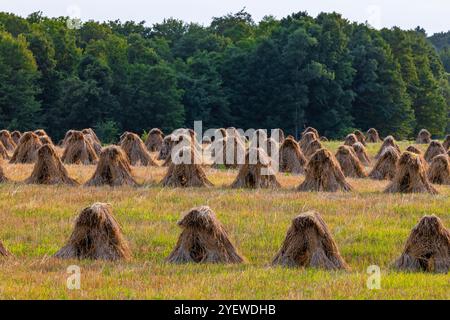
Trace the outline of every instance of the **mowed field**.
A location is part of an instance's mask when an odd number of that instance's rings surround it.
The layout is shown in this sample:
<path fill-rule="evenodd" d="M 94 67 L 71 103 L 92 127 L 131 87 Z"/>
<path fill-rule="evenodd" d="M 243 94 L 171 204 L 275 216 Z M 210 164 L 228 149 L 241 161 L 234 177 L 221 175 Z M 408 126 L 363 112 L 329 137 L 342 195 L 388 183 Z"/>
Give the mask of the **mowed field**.
<path fill-rule="evenodd" d="M 228 187 L 237 174 L 237 170 L 224 170 L 206 169 L 209 179 L 215 184 L 215 188 L 185 189 L 170 189 L 157 186 L 167 168 L 135 167 L 134 172 L 143 186 L 139 188 L 36 186 L 14 183 L 0 184 L 0 238 L 14 257 L 0 259 L 0 299 L 450 299 L 450 278 L 449 274 L 401 273 L 391 270 L 391 264 L 400 254 L 410 231 L 423 215 L 436 214 L 450 228 L 450 186 L 436 186 L 440 195 L 416 194 L 386 194 L 382 192 L 389 182 L 366 179 L 348 179 L 356 191 L 348 193 L 302 193 L 294 190 L 305 177 L 278 173 L 278 179 L 284 188 L 277 190 L 235 190 Z M 231 239 L 248 262 L 240 265 L 173 265 L 163 262 L 176 243 L 180 230 L 176 223 L 187 210 L 198 205 L 209 205 L 227 229 Z M 52 255 L 64 244 L 71 232 L 75 218 L 81 210 L 95 202 L 109 202 L 133 251 L 133 258 L 126 262 L 82 261 L 55 260 Z M 321 214 L 334 236 L 342 255 L 351 268 L 351 272 L 271 267 L 270 263 L 280 246 L 292 219 L 298 214 L 308 210 L 316 210 Z M 10 165 L 3 161 L 4 171 L 9 178 L 18 181 L 26 179 L 32 171 L 32 165 Z M 69 290 L 66 285 L 68 275 L 67 267 L 74 264 L 81 267 L 81 290 Z M 367 269 L 371 264 L 381 267 L 381 290 L 369 290 L 366 284 L 369 275 Z M 82 183 L 91 177 L 95 166 L 67 166 L 72 177 Z M 367 148 L 372 158 L 381 144 L 372 144 Z M 326 142 L 325 146 L 335 152 L 340 142 Z M 403 150 L 413 142 L 398 142 Z"/>

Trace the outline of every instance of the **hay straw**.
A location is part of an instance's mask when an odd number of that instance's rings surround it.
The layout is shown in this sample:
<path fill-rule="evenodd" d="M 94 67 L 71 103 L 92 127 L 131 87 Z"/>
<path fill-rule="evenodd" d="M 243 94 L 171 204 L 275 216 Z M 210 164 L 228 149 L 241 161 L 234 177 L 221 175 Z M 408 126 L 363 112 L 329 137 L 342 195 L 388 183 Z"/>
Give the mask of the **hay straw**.
<path fill-rule="evenodd" d="M 367 137 L 366 142 L 371 143 L 376 143 L 381 141 L 380 137 L 379 136 L 378 132 L 375 128 L 371 128 L 367 131 L 366 135 Z"/>
<path fill-rule="evenodd" d="M 307 161 L 305 157 L 302 152 L 300 147 L 296 140 L 291 137 L 287 137 L 284 141 L 281 146 L 279 151 L 280 161 L 279 166 L 280 164 L 280 172 L 289 172 L 295 174 L 302 174 L 305 172 L 304 167 Z"/>
<path fill-rule="evenodd" d="M 336 154 L 336 158 L 339 163 L 343 173 L 347 177 L 360 178 L 364 178 L 368 176 L 362 164 L 359 160 L 358 157 L 352 147 L 344 145 L 339 147 Z"/>
<path fill-rule="evenodd" d="M 418 272 L 422 271 L 440 273 L 447 273 L 450 269 L 450 232 L 444 225 L 439 217 L 432 215 L 422 217 L 418 224 L 413 228 L 405 245 L 402 255 L 395 261 L 394 266 L 401 271 L 407 271 Z"/>
<path fill-rule="evenodd" d="M 275 173 L 271 167 L 271 160 L 263 149 L 259 148 L 255 149 L 249 149 L 246 154 L 245 159 L 245 164 L 242 165 L 236 178 L 231 185 L 232 188 L 279 188 L 281 186 L 277 180 Z"/>
<path fill-rule="evenodd" d="M 299 215 L 293 219 L 292 224 L 287 233 L 281 248 L 274 258 L 272 264 L 288 267 L 306 267 L 319 268 L 329 270 L 339 270 L 337 269 L 349 270 L 348 266 L 341 256 L 338 248 L 325 222 L 317 212 L 313 211 L 309 211 Z"/>
<path fill-rule="evenodd" d="M 383 154 L 378 159 L 375 165 L 369 175 L 370 178 L 380 180 L 387 179 L 392 180 L 396 174 L 397 168 L 397 162 L 401 156 L 396 149 L 388 145 L 384 150 Z"/>
<path fill-rule="evenodd" d="M 431 141 L 424 155 L 425 160 L 430 163 L 434 157 L 440 154 L 444 154 L 447 152 L 446 151 L 441 142 L 434 140 L 435 141 Z"/>
<path fill-rule="evenodd" d="M 191 209 L 177 224 L 183 229 L 178 239 L 176 246 L 166 260 L 170 263 L 220 263 L 231 264 L 244 262 L 244 258 L 240 255 L 230 240 L 227 232 L 214 213 L 208 206 L 202 206 Z"/>
<path fill-rule="evenodd" d="M 77 181 L 69 177 L 68 173 L 66 169 L 62 163 L 52 145 L 46 144 L 37 151 L 37 161 L 32 172 L 30 177 L 24 181 L 28 184 L 37 184 L 52 185 L 59 184 L 74 185 L 78 185 Z"/>
<path fill-rule="evenodd" d="M 103 203 L 96 203 L 91 206 L 84 209 L 76 219 L 73 231 L 66 245 L 55 254 L 55 258 L 68 259 L 90 259 L 94 260 L 98 259 L 115 261 L 118 260 L 128 260 L 131 256 L 131 252 L 126 241 L 123 236 L 120 225 L 113 216 L 112 209 L 110 205 Z"/>
<path fill-rule="evenodd" d="M 428 178 L 431 183 L 437 184 L 450 185 L 450 163 L 449 156 L 446 154 L 436 155 L 432 160 L 428 170 Z"/>
<path fill-rule="evenodd" d="M 19 141 L 19 143 L 14 151 L 13 155 L 9 163 L 15 164 L 22 163 L 35 163 L 37 156 L 37 151 L 42 145 L 42 143 L 37 135 L 33 132 L 25 132 Z"/>
<path fill-rule="evenodd" d="M 347 182 L 339 164 L 331 152 L 325 149 L 320 149 L 312 156 L 307 165 L 306 170 L 306 176 L 304 180 L 296 190 L 303 191 L 318 191 L 331 192 L 342 191 L 347 192 L 353 189 L 351 185 Z"/>
<path fill-rule="evenodd" d="M 133 173 L 130 164 L 126 155 L 120 147 L 116 146 L 108 146 L 103 149 L 100 155 L 100 159 L 97 165 L 97 167 L 92 177 L 86 182 L 85 186 L 100 186 L 107 185 L 115 187 L 116 186 L 136 186 L 138 185 L 133 176 Z"/>
<path fill-rule="evenodd" d="M 67 164 L 82 164 L 86 165 L 95 164 L 98 162 L 97 154 L 93 147 L 91 143 L 82 132 L 78 131 L 72 131 L 69 135 L 65 144 L 65 148 L 62 157 L 62 161 Z"/>
<path fill-rule="evenodd" d="M 154 128 L 152 129 L 151 129 L 148 135 L 147 139 L 145 143 L 147 149 L 151 152 L 158 152 L 161 150 L 163 141 L 164 140 L 164 136 L 163 132 L 159 129 L 158 128 Z"/>
<path fill-rule="evenodd" d="M 156 162 L 152 158 L 147 148 L 139 136 L 133 133 L 126 133 L 124 137 L 121 140 L 120 146 L 124 151 L 128 157 L 130 161 L 131 165 L 154 166 L 158 166 Z"/>
<path fill-rule="evenodd" d="M 433 194 L 438 194 L 437 190 L 432 186 L 428 179 L 424 165 L 419 155 L 406 151 L 401 156 L 397 163 L 397 172 L 390 185 L 386 188 L 385 192 L 392 193 L 421 193 L 425 192 Z"/>

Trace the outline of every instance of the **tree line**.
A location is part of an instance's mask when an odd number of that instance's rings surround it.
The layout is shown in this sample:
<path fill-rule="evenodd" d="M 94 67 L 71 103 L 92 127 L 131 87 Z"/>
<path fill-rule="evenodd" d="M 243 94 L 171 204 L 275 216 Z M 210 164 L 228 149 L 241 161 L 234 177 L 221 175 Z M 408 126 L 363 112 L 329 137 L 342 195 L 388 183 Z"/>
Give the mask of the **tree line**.
<path fill-rule="evenodd" d="M 449 72 L 450 74 L 450 31 L 446 31 L 448 32 L 443 32 L 437 33 L 430 37 L 429 39 L 433 45 L 434 45 L 438 52 L 442 61 L 444 67 L 448 74 Z"/>
<path fill-rule="evenodd" d="M 444 66 L 442 57 L 428 39 L 424 29 L 402 30 L 398 28 L 375 30 L 368 25 L 351 22 L 334 13 L 321 13 L 315 18 L 302 11 L 280 19 L 268 15 L 257 24 L 245 10 L 213 19 L 208 27 L 171 18 L 148 27 L 145 22 L 121 21 L 96 22 L 87 21 L 74 28 L 68 17 L 48 18 L 38 11 L 25 18 L 7 13 L 0 13 L 0 128 L 27 130 L 43 127 L 51 136 L 61 137 L 69 129 L 95 128 L 105 141 L 114 140 L 121 131 L 141 132 L 157 126 L 167 132 L 180 127 L 192 127 L 194 120 L 202 120 L 204 128 L 236 127 L 243 128 L 281 128 L 288 134 L 298 135 L 305 126 L 313 126 L 329 138 L 340 138 L 354 129 L 366 130 L 374 126 L 382 135 L 393 134 L 398 138 L 411 138 L 423 127 L 436 136 L 443 136 L 450 128 L 450 93 L 449 78 Z"/>

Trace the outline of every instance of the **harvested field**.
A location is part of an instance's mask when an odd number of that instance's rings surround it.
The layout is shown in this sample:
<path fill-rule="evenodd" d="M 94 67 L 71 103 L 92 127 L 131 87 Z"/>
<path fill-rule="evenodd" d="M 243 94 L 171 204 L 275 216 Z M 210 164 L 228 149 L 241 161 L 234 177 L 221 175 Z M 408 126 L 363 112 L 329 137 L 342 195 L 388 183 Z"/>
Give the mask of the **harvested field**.
<path fill-rule="evenodd" d="M 168 167 L 132 167 L 137 181 L 143 187 L 83 187 L 27 185 L 15 183 L 0 184 L 0 240 L 13 256 L 0 258 L 0 298 L 35 299 L 299 299 L 450 299 L 449 275 L 420 272 L 410 273 L 397 271 L 391 267 L 394 261 L 401 255 L 410 232 L 423 216 L 433 214 L 439 217 L 445 226 L 450 226 L 450 186 L 433 184 L 439 195 L 423 194 L 386 194 L 382 191 L 389 185 L 389 180 L 355 179 L 347 178 L 355 191 L 330 193 L 320 192 L 299 192 L 294 189 L 304 180 L 304 176 L 278 172 L 277 179 L 281 185 L 281 189 L 233 189 L 229 187 L 237 175 L 238 170 L 204 168 L 207 176 L 215 186 L 208 188 L 163 188 L 159 184 Z M 71 234 L 78 212 L 96 202 L 110 203 L 132 253 L 130 260 L 120 262 L 61 260 L 52 258 Z M 239 252 L 247 260 L 241 264 L 169 264 L 164 261 L 176 245 L 180 232 L 177 222 L 190 208 L 207 205 L 216 213 Z M 281 247 L 293 219 L 301 213 L 310 210 L 319 212 L 338 246 L 341 255 L 350 268 L 348 272 L 296 268 L 270 267 L 271 261 Z M 33 169 L 33 164 L 10 164 L 3 160 L 2 167 L 9 180 L 21 181 L 29 177 Z M 65 165 L 71 177 L 84 184 L 95 172 L 95 165 Z M 370 290 L 366 287 L 367 269 L 371 264 L 380 266 L 382 273 L 380 290 Z M 81 290 L 67 290 L 67 267 L 74 264 L 81 266 Z M 370 143 L 366 148 L 372 163 L 381 143 Z M 334 154 L 341 142 L 321 142 Z M 398 141 L 399 147 L 403 151 L 414 142 Z M 423 153 L 427 145 L 418 145 Z"/>

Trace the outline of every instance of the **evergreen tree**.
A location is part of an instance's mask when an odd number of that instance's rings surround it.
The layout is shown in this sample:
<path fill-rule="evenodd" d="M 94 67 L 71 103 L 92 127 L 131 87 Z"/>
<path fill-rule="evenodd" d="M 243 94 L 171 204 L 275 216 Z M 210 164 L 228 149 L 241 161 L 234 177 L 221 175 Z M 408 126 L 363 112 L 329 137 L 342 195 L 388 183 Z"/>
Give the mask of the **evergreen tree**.
<path fill-rule="evenodd" d="M 416 132 L 423 128 L 427 129 L 434 135 L 443 136 L 449 121 L 448 114 L 450 109 L 448 103 L 445 99 L 444 91 L 448 89 L 448 85 L 443 84 L 445 77 L 443 66 L 435 51 L 431 49 L 429 44 L 426 39 L 422 34 L 410 34 L 415 37 L 412 46 L 419 82 L 417 88 L 417 97 L 413 103 L 413 107 L 416 119 Z"/>
<path fill-rule="evenodd" d="M 120 119 L 124 130 L 129 130 L 137 132 L 141 132 L 153 127 L 158 127 L 167 132 L 183 126 L 184 122 L 184 108 L 181 102 L 183 92 L 178 87 L 175 72 L 168 66 L 164 63 L 160 63 L 154 66 L 142 64 L 135 64 L 131 66 L 129 70 L 127 96 L 128 94 L 127 104 L 122 106 Z"/>
<path fill-rule="evenodd" d="M 193 127 L 194 120 L 203 120 L 203 126 L 207 128 L 217 128 L 227 126 L 230 122 L 230 113 L 228 100 L 223 91 L 221 78 L 218 72 L 213 54 L 209 54 L 205 52 L 200 52 L 188 59 L 184 72 L 180 72 L 181 74 L 179 83 L 184 92 L 182 102 L 184 106 L 186 115 L 186 127 Z"/>
<path fill-rule="evenodd" d="M 120 106 L 117 100 L 117 97 L 112 94 L 113 80 L 111 69 L 102 61 L 92 56 L 87 56 L 82 59 L 78 68 L 78 74 L 65 79 L 62 85 L 62 97 L 60 101 L 61 119 L 65 128 L 81 129 L 89 127 L 93 127 L 99 123 L 113 118 L 119 111 Z"/>
<path fill-rule="evenodd" d="M 411 100 L 407 93 L 406 86 L 402 78 L 400 66 L 394 59 L 391 49 L 381 36 L 376 32 L 363 25 L 354 25 L 350 46 L 353 58 L 353 66 L 356 70 L 356 75 L 353 82 L 353 90 L 356 95 L 353 104 L 352 113 L 356 127 L 365 130 L 371 127 L 377 128 L 382 135 L 392 134 L 398 138 L 404 138 L 412 135 L 414 116 L 411 106 Z"/>
<path fill-rule="evenodd" d="M 350 53 L 348 47 L 349 38 L 346 34 L 346 22 L 337 14 L 321 14 L 316 18 L 318 26 L 312 25 L 308 27 L 310 33 L 316 38 L 317 43 L 316 50 L 311 51 L 311 59 L 305 70 L 305 74 L 308 79 L 309 95 L 309 103 L 305 111 L 305 115 L 308 125 L 314 126 L 327 137 L 336 138 L 344 137 L 353 127 L 353 120 L 351 114 L 351 108 L 354 95 L 351 87 L 355 71 L 352 67 Z"/>

